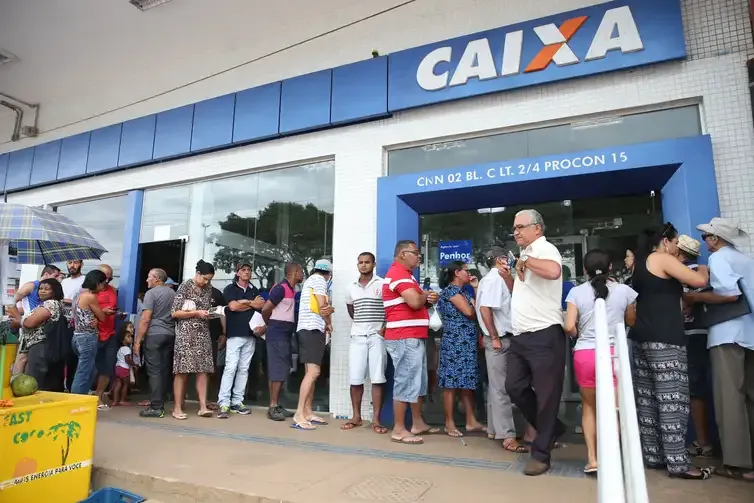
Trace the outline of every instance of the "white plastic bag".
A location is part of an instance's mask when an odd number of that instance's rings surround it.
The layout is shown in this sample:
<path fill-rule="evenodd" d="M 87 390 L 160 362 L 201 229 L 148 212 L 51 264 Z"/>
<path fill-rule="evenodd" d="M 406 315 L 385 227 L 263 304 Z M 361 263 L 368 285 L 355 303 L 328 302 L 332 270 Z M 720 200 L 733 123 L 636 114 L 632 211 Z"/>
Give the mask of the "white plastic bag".
<path fill-rule="evenodd" d="M 437 309 L 433 307 L 431 311 L 429 322 L 429 329 L 435 331 L 441 330 L 443 326 L 442 319 Z"/>

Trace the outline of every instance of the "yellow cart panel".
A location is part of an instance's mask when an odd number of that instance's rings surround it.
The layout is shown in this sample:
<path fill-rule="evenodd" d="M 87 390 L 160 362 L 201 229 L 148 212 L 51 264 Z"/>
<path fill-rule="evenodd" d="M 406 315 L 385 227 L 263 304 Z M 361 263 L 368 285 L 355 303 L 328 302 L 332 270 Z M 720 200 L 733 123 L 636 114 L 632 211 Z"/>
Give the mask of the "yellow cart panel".
<path fill-rule="evenodd" d="M 87 498 L 89 493 L 94 446 L 97 408 L 97 399 L 93 396 L 45 392 L 38 392 L 31 396 L 13 399 L 14 407 L 0 409 L 0 503 L 77 503 Z"/>

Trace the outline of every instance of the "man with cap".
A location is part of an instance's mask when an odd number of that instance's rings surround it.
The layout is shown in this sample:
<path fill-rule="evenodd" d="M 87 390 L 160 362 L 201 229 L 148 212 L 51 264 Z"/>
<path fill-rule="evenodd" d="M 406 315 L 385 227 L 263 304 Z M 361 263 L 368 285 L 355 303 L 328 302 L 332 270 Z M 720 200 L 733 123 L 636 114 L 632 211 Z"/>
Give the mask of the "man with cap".
<path fill-rule="evenodd" d="M 501 247 L 495 245 L 487 254 L 487 266 L 491 269 L 479 282 L 476 295 L 476 311 L 483 337 L 488 378 L 488 435 L 495 440 L 500 440 L 504 449 L 517 453 L 522 453 L 527 450 L 518 443 L 514 421 L 511 400 L 505 388 L 508 353 L 512 336 L 511 311 L 511 293 L 499 271 L 508 265 L 506 251 Z"/>
<path fill-rule="evenodd" d="M 711 457 L 714 451 L 709 438 L 707 404 L 710 398 L 710 391 L 708 383 L 710 379 L 711 366 L 707 344 L 707 329 L 695 324 L 692 310 L 690 305 L 684 303 L 684 332 L 687 338 L 688 377 L 692 419 L 696 435 L 695 442 L 687 449 L 692 456 Z M 697 270 L 701 243 L 686 235 L 680 235 L 678 239 L 678 257 L 684 265 L 693 270 Z M 692 289 L 684 284 L 684 293 L 699 292 L 704 289 Z"/>
<path fill-rule="evenodd" d="M 255 287 L 249 283 L 252 275 L 252 266 L 247 263 L 242 263 L 237 266 L 236 278 L 224 289 L 223 296 L 228 305 L 225 311 L 226 323 L 225 364 L 218 399 L 219 410 L 217 417 L 226 420 L 231 412 L 247 416 L 252 411 L 243 404 L 251 361 L 255 350 L 255 336 L 263 334 L 264 328 L 259 326 L 253 333 L 250 327 L 250 322 L 255 311 L 261 310 L 265 302 Z"/>
<path fill-rule="evenodd" d="M 331 315 L 332 311 L 328 297 L 328 282 L 331 278 L 332 266 L 331 262 L 325 259 L 316 260 L 312 274 L 303 283 L 299 306 L 297 332 L 299 348 L 299 361 L 305 365 L 305 374 L 301 384 L 297 409 L 294 415 L 292 427 L 297 429 L 308 430 L 316 429 L 316 425 L 327 425 L 326 421 L 321 417 L 314 415 L 312 405 L 315 383 L 320 374 L 320 370 L 326 347 L 327 335 L 332 332 Z"/>
<path fill-rule="evenodd" d="M 708 304 L 721 304 L 735 302 L 742 294 L 748 302 L 752 312 L 709 327 L 708 342 L 712 367 L 715 413 L 720 435 L 724 466 L 715 473 L 727 477 L 754 482 L 754 465 L 752 441 L 754 437 L 754 259 L 739 251 L 735 245 L 736 239 L 749 236 L 731 219 L 715 217 L 709 223 L 697 226 L 702 238 L 711 254 L 709 260 L 711 292 L 690 293 L 685 296 L 687 302 L 698 302 Z"/>

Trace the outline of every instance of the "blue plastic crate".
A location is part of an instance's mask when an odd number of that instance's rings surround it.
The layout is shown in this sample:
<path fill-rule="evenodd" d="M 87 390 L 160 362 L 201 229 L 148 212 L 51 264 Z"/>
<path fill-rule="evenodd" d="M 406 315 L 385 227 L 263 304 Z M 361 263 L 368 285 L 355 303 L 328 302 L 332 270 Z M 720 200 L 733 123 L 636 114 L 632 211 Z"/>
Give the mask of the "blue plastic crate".
<path fill-rule="evenodd" d="M 140 496 L 115 488 L 104 488 L 94 492 L 87 499 L 80 502 L 81 503 L 141 503 L 147 500 Z"/>

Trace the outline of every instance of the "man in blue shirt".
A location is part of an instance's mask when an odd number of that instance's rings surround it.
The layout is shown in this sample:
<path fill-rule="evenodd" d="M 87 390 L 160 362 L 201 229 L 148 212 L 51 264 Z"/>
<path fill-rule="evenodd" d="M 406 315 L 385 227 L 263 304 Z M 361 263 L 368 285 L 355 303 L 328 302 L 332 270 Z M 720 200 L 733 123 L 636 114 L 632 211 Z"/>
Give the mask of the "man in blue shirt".
<path fill-rule="evenodd" d="M 41 302 L 38 293 L 38 288 L 41 280 L 50 279 L 55 279 L 59 281 L 59 279 L 61 272 L 59 268 L 53 265 L 44 266 L 40 280 L 27 282 L 18 289 L 15 296 L 15 301 L 17 302 L 21 301 L 23 306 L 23 312 L 28 313 L 34 310 Z"/>
<path fill-rule="evenodd" d="M 218 400 L 219 411 L 217 417 L 223 419 L 227 419 L 230 412 L 247 415 L 251 412 L 243 403 L 251 361 L 255 350 L 255 336 L 262 334 L 262 329 L 257 329 L 258 334 L 253 333 L 249 324 L 255 312 L 261 310 L 265 301 L 258 294 L 258 290 L 250 284 L 252 266 L 246 262 L 238 266 L 235 280 L 224 289 L 223 296 L 228 304 L 225 309 L 226 323 L 226 335 L 225 366 L 221 382 Z"/>
<path fill-rule="evenodd" d="M 713 218 L 710 223 L 697 226 L 702 238 L 711 254 L 709 261 L 711 292 L 688 293 L 683 296 L 687 303 L 723 304 L 733 302 L 743 295 L 751 307 L 751 312 L 711 326 L 708 333 L 708 345 L 712 367 L 715 414 L 719 429 L 724 465 L 715 473 L 726 477 L 754 482 L 754 454 L 752 446 L 754 435 L 754 260 L 737 249 L 734 243 L 740 238 L 748 236 L 735 222 L 725 218 Z"/>

